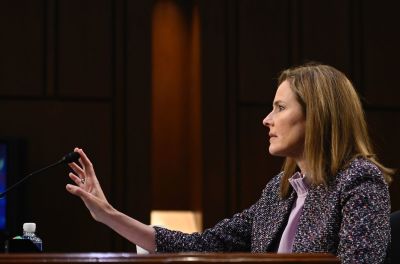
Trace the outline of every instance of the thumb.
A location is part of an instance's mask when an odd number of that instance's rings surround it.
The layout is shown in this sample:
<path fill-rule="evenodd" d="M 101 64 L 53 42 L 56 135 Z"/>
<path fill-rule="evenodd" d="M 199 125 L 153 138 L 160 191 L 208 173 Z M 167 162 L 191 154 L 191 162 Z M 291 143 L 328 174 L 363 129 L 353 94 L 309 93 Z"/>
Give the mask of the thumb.
<path fill-rule="evenodd" d="M 86 191 L 79 187 L 75 185 L 69 184 L 66 185 L 66 190 L 72 194 L 79 197 L 83 199 L 83 198 L 87 198 L 88 194 Z"/>

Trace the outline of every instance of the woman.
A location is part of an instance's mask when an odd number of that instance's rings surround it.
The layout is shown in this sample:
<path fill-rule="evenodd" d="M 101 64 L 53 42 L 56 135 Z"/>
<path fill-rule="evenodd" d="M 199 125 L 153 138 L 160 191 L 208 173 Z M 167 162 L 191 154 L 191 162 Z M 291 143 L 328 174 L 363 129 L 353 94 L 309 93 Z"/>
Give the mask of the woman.
<path fill-rule="evenodd" d="M 69 175 L 76 185 L 67 185 L 67 191 L 80 197 L 88 208 L 95 220 L 105 224 L 132 242 L 151 252 L 204 251 L 289 252 L 330 252 L 340 257 L 343 263 L 381 263 L 385 261 L 390 237 L 389 215 L 390 211 L 390 204 L 387 184 L 390 180 L 391 171 L 377 161 L 372 150 L 360 101 L 351 83 L 344 74 L 330 66 L 309 64 L 284 71 L 279 78 L 279 84 L 273 104 L 273 109 L 262 122 L 269 130 L 269 152 L 273 155 L 286 157 L 282 172 L 273 178 L 266 186 L 260 198 L 254 205 L 229 219 L 224 219 L 215 226 L 201 233 L 187 234 L 158 227 L 153 227 L 143 224 L 116 210 L 107 202 L 97 179 L 92 165 L 82 149 L 74 149 L 81 155 L 80 166 L 74 163 L 70 164 L 74 172 Z"/>

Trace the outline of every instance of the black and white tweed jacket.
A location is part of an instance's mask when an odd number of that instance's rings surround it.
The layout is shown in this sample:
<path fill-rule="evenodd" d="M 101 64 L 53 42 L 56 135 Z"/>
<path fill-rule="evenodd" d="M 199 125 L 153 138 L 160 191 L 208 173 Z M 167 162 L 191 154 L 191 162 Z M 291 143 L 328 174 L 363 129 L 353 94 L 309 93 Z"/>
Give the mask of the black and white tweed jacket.
<path fill-rule="evenodd" d="M 352 161 L 348 167 L 340 172 L 327 186 L 321 186 L 310 187 L 304 206 L 293 245 L 293 252 L 328 252 L 339 256 L 343 263 L 385 263 L 387 251 L 390 240 L 390 201 L 388 187 L 381 172 L 374 164 L 367 160 L 359 158 Z M 206 230 L 202 233 L 185 234 L 178 231 L 172 231 L 159 227 L 155 227 L 157 252 L 181 252 L 186 251 L 209 252 L 274 252 L 282 231 L 285 226 L 296 196 L 293 190 L 288 199 L 282 199 L 279 194 L 279 185 L 282 175 L 278 174 L 270 181 L 262 192 L 262 196 L 254 205 L 229 219 L 224 219 L 215 226 Z"/>

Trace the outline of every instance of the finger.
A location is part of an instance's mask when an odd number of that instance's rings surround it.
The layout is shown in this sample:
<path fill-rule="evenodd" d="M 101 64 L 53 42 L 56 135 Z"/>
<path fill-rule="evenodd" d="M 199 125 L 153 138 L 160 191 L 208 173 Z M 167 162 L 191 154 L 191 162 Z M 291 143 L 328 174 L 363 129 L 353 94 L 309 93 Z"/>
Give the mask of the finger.
<path fill-rule="evenodd" d="M 72 194 L 76 196 L 81 198 L 81 199 L 85 201 L 91 198 L 92 195 L 91 194 L 80 187 L 72 184 L 67 184 L 66 186 L 66 190 Z"/>
<path fill-rule="evenodd" d="M 92 173 L 93 169 L 93 166 L 91 162 L 87 156 L 82 149 L 77 148 L 77 152 L 79 153 L 81 158 L 79 160 L 84 170 L 87 169 L 91 170 Z"/>
<path fill-rule="evenodd" d="M 81 178 L 84 173 L 84 170 L 78 165 L 74 162 L 73 163 L 69 163 L 68 166 L 77 174 L 78 174 Z"/>
<path fill-rule="evenodd" d="M 69 173 L 69 177 L 74 181 L 76 185 L 81 186 L 85 183 L 82 182 L 82 178 L 79 177 L 72 173 Z"/>
<path fill-rule="evenodd" d="M 82 198 L 81 199 L 89 210 L 90 211 L 91 211 L 90 204 L 91 206 L 91 201 L 94 201 L 95 197 L 91 194 L 80 187 L 71 184 L 67 184 L 66 186 L 66 190 L 70 193 L 80 198 Z"/>

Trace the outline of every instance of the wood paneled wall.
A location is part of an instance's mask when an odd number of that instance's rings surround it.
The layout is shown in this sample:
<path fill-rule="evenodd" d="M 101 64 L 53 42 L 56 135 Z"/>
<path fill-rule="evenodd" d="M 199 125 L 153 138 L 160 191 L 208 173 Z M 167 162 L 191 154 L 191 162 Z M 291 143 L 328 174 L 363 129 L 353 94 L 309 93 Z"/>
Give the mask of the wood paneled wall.
<path fill-rule="evenodd" d="M 352 80 L 362 97 L 373 138 L 380 158 L 387 166 L 400 167 L 400 161 L 397 151 L 400 147 L 400 94 L 396 80 L 397 65 L 400 60 L 400 40 L 396 22 L 396 12 L 400 4 L 394 1 L 379 1 L 343 0 L 327 3 L 316 0 L 284 0 L 280 1 L 250 0 L 185 1 L 175 0 L 191 18 L 194 5 L 199 8 L 200 35 L 198 40 L 200 51 L 201 74 L 197 84 L 201 86 L 201 123 L 196 134 L 202 145 L 201 185 L 190 187 L 201 194 L 202 202 L 182 203 L 172 196 L 162 204 L 171 204 L 171 209 L 196 209 L 193 204 L 201 204 L 205 228 L 252 204 L 259 196 L 267 181 L 280 170 L 282 159 L 269 156 L 267 149 L 267 131 L 261 124 L 262 119 L 270 110 L 276 87 L 276 79 L 280 70 L 312 59 L 330 64 L 345 72 Z M 153 198 L 164 199 L 153 192 L 152 163 L 152 88 L 154 82 L 152 52 L 152 19 L 155 3 L 164 1 L 134 0 L 5 0 L 0 3 L 0 30 L 2 37 L 0 44 L 0 137 L 10 136 L 28 141 L 27 162 L 27 173 L 53 162 L 77 145 L 83 147 L 91 157 L 105 192 L 115 207 L 140 220 L 148 222 Z M 107 251 L 131 251 L 133 246 L 101 224 L 94 222 L 80 201 L 65 191 L 68 168 L 60 167 L 26 182 L 24 207 L 20 209 L 25 221 L 36 221 L 47 252 Z M 391 188 L 393 209 L 400 209 L 399 182 L 396 178 Z M 166 181 L 171 192 L 180 192 L 179 185 Z M 174 157 L 166 151 L 165 161 L 174 161 Z"/>

